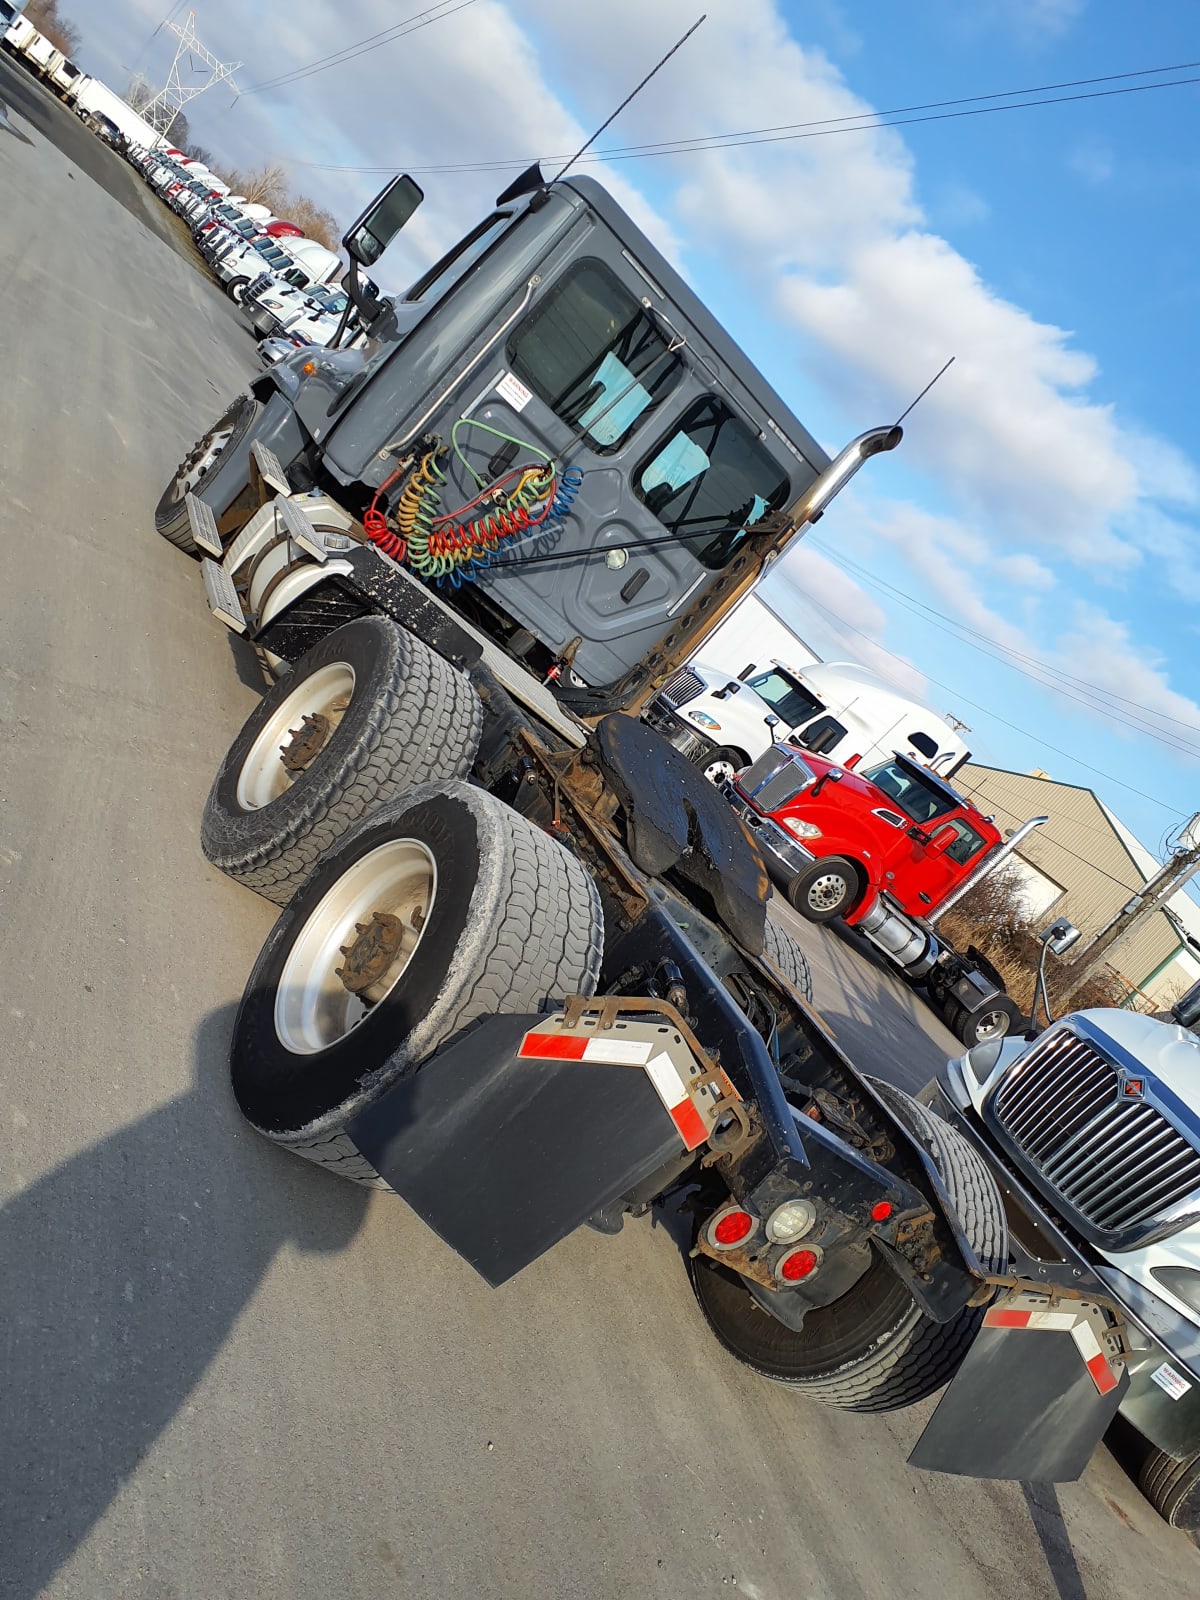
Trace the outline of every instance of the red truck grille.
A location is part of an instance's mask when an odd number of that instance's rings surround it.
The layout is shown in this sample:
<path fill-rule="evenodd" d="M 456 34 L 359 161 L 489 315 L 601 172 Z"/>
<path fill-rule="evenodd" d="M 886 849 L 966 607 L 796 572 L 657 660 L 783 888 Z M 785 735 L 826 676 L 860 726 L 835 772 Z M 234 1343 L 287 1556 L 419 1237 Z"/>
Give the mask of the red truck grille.
<path fill-rule="evenodd" d="M 803 761 L 777 746 L 773 745 L 738 777 L 738 787 L 746 797 L 752 799 L 757 809 L 766 812 L 774 811 L 796 797 L 813 781 L 814 773 Z"/>

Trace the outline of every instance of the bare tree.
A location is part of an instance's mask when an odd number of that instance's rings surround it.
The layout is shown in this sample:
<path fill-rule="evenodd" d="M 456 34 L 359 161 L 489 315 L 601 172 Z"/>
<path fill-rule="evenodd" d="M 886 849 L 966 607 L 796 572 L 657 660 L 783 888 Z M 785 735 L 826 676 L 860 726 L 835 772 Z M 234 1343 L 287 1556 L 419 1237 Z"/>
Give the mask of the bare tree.
<path fill-rule="evenodd" d="M 191 141 L 182 145 L 184 153 L 189 159 L 199 162 L 212 170 L 212 155 L 206 148 Z"/>
<path fill-rule="evenodd" d="M 315 240 L 334 252 L 338 250 L 340 243 L 340 231 L 335 216 L 305 195 L 293 193 L 286 200 L 285 215 L 303 229 L 306 236 Z"/>
<path fill-rule="evenodd" d="M 248 202 L 267 205 L 279 215 L 289 199 L 285 171 L 279 164 L 265 164 L 259 167 L 245 171 L 233 169 L 224 177 L 233 191 L 243 195 Z"/>
<path fill-rule="evenodd" d="M 82 42 L 79 28 L 59 11 L 59 0 L 29 0 L 24 13 L 27 19 L 67 57 L 73 57 Z"/>

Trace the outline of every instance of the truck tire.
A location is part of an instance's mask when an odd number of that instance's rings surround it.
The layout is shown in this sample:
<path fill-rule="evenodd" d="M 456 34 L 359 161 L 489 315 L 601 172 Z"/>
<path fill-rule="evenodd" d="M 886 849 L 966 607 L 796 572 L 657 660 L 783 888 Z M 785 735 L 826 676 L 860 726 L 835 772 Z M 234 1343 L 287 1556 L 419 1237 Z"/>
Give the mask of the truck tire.
<path fill-rule="evenodd" d="M 216 776 L 202 815 L 201 842 L 205 855 L 227 875 L 279 905 L 286 905 L 322 854 L 364 813 L 419 783 L 466 776 L 473 763 L 481 734 L 482 708 L 469 679 L 389 618 L 371 615 L 349 622 L 320 640 L 263 697 L 232 744 Z M 287 737 L 293 729 L 305 733 L 305 716 L 314 753 L 304 766 L 304 742 Z M 286 749 L 294 765 L 289 771 L 282 758 Z"/>
<path fill-rule="evenodd" d="M 1000 1039 L 1017 1030 L 1024 1020 L 1018 1006 L 1006 995 L 998 995 L 975 1012 L 969 1013 L 960 1007 L 961 1015 L 957 1018 L 952 1030 L 968 1049 L 993 1039 Z"/>
<path fill-rule="evenodd" d="M 732 747 L 721 747 L 716 750 L 702 762 L 702 771 L 708 781 L 719 787 L 733 778 L 735 774 L 750 764 L 749 759 L 743 752 Z"/>
<path fill-rule="evenodd" d="M 824 925 L 842 916 L 852 908 L 860 893 L 861 881 L 857 866 L 840 856 L 817 859 L 801 870 L 787 888 L 787 897 L 794 908 L 808 921 Z"/>
<path fill-rule="evenodd" d="M 787 1383 L 828 1406 L 859 1412 L 884 1412 L 913 1405 L 951 1381 L 982 1324 L 984 1307 L 968 1307 L 949 1323 L 937 1324 L 923 1315 L 898 1277 L 877 1257 L 857 1284 L 830 1306 L 810 1312 L 800 1333 L 788 1328 L 760 1308 L 737 1275 L 703 1255 L 690 1262 L 696 1297 L 718 1340 L 740 1361 L 763 1375 Z M 874 1086 L 931 1153 L 966 1234 L 986 1271 L 1007 1271 L 1008 1251 L 1006 1220 L 999 1192 L 984 1162 L 955 1130 L 898 1090 L 871 1079 Z"/>
<path fill-rule="evenodd" d="M 603 945 L 603 918 L 595 884 L 577 858 L 489 793 L 460 781 L 424 785 L 362 818 L 327 854 L 274 926 L 247 983 L 234 1029 L 230 1068 L 234 1095 L 246 1119 L 267 1138 L 356 1182 L 380 1186 L 383 1182 L 344 1130 L 353 1117 L 475 1020 L 495 1014 L 536 1013 L 544 1000 L 595 991 Z M 343 984 L 336 968 L 355 959 L 356 928 L 371 929 L 378 911 L 397 917 L 402 939 L 392 964 L 363 999 Z M 369 934 L 359 965 L 371 955 Z"/>
<path fill-rule="evenodd" d="M 764 930 L 764 954 L 775 964 L 808 1004 L 813 1004 L 813 987 L 810 968 L 805 954 L 789 933 L 768 917 Z"/>
<path fill-rule="evenodd" d="M 160 498 L 155 513 L 156 528 L 163 537 L 189 555 L 198 556 L 201 552 L 192 539 L 186 505 L 186 493 L 199 490 L 201 482 L 215 470 L 222 456 L 241 442 L 256 421 L 261 408 L 259 402 L 246 393 L 237 397 L 222 416 L 196 444 L 181 463 L 171 483 Z"/>
<path fill-rule="evenodd" d="M 1159 1449 L 1152 1449 L 1142 1466 L 1139 1475 L 1139 1488 L 1150 1504 L 1169 1525 L 1190 1533 L 1200 1533 L 1200 1452 L 1195 1452 L 1180 1462 Z"/>
<path fill-rule="evenodd" d="M 229 280 L 224 286 L 227 293 L 236 304 L 241 305 L 245 288 L 249 285 L 250 279 L 244 276 L 238 276 Z"/>

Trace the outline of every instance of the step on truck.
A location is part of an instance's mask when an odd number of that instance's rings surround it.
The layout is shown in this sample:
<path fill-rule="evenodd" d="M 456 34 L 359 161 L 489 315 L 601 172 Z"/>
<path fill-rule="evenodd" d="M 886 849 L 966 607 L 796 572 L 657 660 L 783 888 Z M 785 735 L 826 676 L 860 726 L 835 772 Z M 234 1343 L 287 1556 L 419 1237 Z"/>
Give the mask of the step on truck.
<path fill-rule="evenodd" d="M 862 770 L 851 770 L 790 742 L 775 744 L 722 788 L 758 843 L 769 872 L 801 916 L 815 924 L 840 923 L 857 931 L 914 986 L 921 986 L 949 1028 L 968 1046 L 1021 1029 L 1030 1022 L 1007 992 L 1001 974 L 974 945 L 962 954 L 936 932 L 936 920 L 984 878 L 1002 866 L 1045 817 L 1030 819 L 1003 841 L 997 826 L 929 765 L 901 751 Z"/>
<path fill-rule="evenodd" d="M 347 235 L 348 291 L 367 336 L 287 357 L 232 404 L 185 458 L 157 508 L 158 531 L 201 561 L 211 611 L 252 646 L 275 680 L 225 756 L 203 812 L 202 847 L 218 868 L 282 908 L 246 986 L 231 1045 L 232 1088 L 242 1113 L 263 1136 L 345 1178 L 397 1193 L 492 1285 L 505 1281 L 583 1223 L 609 1232 L 656 1204 L 681 1228 L 696 1300 L 719 1341 L 741 1362 L 833 1406 L 884 1412 L 946 1389 L 925 1465 L 974 1472 L 992 1440 L 988 1476 L 1074 1477 L 1117 1405 L 1078 1358 L 1054 1383 L 1091 1389 L 1068 1447 L 1043 1423 L 1044 1385 L 998 1397 L 989 1366 L 1029 1340 L 1003 1317 L 1046 1293 L 1012 1274 L 1001 1196 L 968 1141 L 901 1091 L 859 1073 L 815 1012 L 804 954 L 766 912 L 770 888 L 758 851 L 721 794 L 638 714 L 866 459 L 899 443 L 897 426 L 869 430 L 832 460 L 604 188 L 584 178 L 547 182 L 532 168 L 456 247 L 396 299 L 362 292 L 361 279 L 421 198 L 410 178 L 397 179 Z M 1064 1322 L 1089 1329 L 1121 1390 L 1121 1319 L 1100 1294 L 1071 1302 Z"/>

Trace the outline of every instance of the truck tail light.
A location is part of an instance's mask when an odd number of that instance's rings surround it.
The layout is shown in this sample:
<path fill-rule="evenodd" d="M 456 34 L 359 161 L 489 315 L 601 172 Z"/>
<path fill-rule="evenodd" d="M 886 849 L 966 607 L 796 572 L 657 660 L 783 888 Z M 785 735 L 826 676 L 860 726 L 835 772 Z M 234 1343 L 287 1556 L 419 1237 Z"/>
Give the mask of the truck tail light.
<path fill-rule="evenodd" d="M 780 1259 L 775 1268 L 776 1277 L 783 1283 L 796 1283 L 806 1278 L 816 1271 L 820 1264 L 821 1254 L 819 1250 L 800 1248 L 788 1252 Z"/>
<path fill-rule="evenodd" d="M 707 1241 L 714 1250 L 719 1251 L 734 1249 L 741 1245 L 755 1233 L 758 1223 L 753 1214 L 736 1205 L 730 1205 L 715 1213 L 706 1226 L 705 1233 Z"/>
<path fill-rule="evenodd" d="M 766 1223 L 766 1235 L 775 1243 L 790 1244 L 802 1237 L 810 1231 L 816 1220 L 816 1209 L 811 1201 L 804 1199 L 795 1199 L 783 1203 L 772 1212 Z"/>

